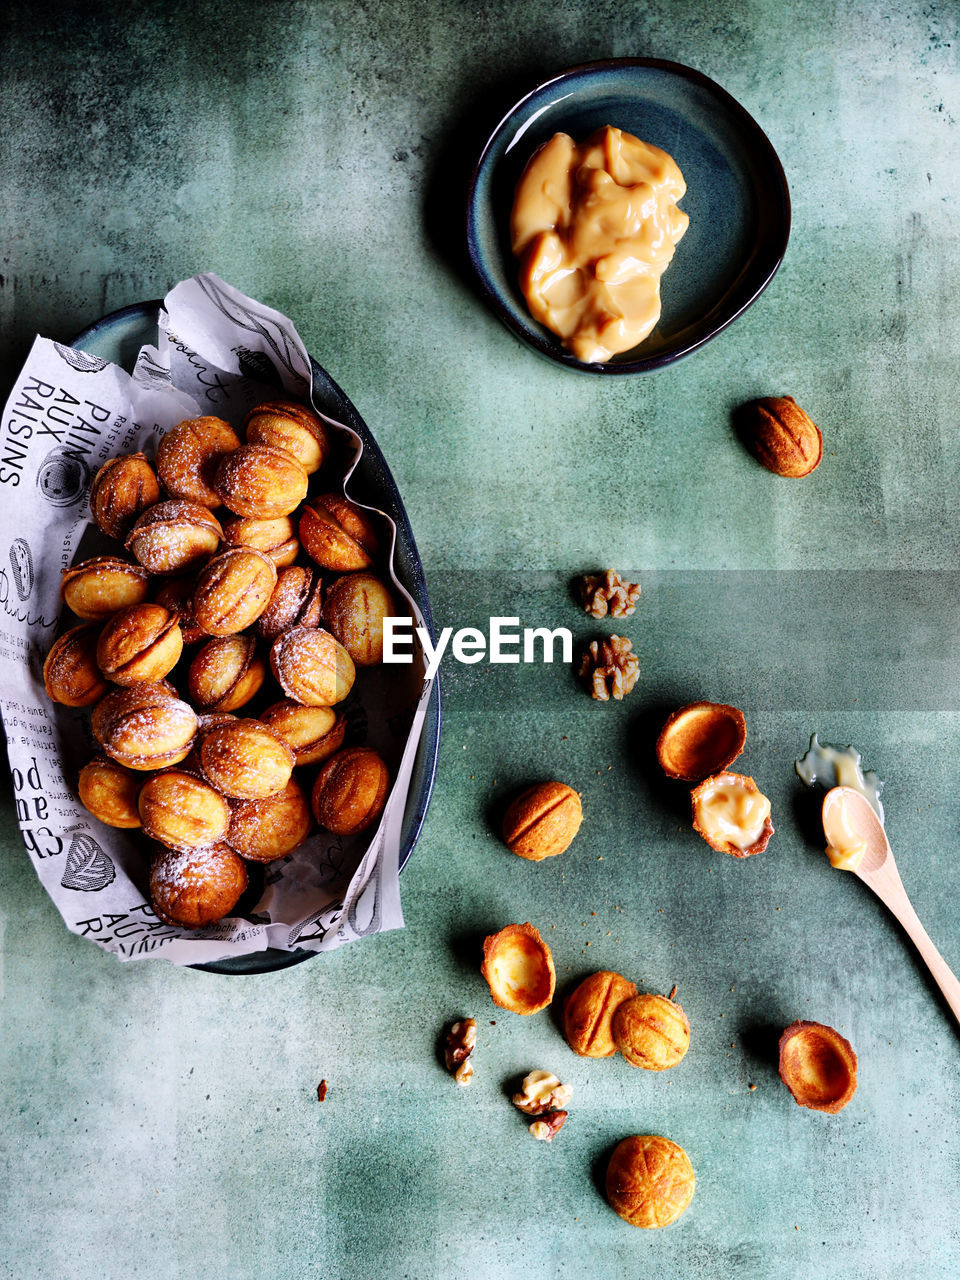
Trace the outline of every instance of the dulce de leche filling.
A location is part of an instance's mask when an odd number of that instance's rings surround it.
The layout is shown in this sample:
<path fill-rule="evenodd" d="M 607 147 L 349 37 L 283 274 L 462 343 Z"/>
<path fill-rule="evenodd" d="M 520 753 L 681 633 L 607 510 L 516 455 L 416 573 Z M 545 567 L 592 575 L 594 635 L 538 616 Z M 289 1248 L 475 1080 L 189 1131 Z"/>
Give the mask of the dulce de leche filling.
<path fill-rule="evenodd" d="M 727 843 L 740 850 L 748 849 L 759 840 L 771 811 L 770 800 L 753 787 L 749 787 L 733 775 L 703 788 L 696 803 L 698 824 L 706 838 L 717 843 Z"/>
<path fill-rule="evenodd" d="M 564 346 L 583 362 L 603 362 L 638 345 L 653 329 L 661 314 L 660 279 L 689 223 L 688 215 L 675 207 L 687 188 L 679 167 L 667 153 L 619 129 L 606 125 L 579 146 L 565 133 L 557 133 L 531 157 L 517 185 L 511 219 L 512 249 L 521 260 L 520 284 L 532 316 L 562 339 Z"/>
<path fill-rule="evenodd" d="M 826 853 L 832 867 L 854 871 L 859 867 L 867 850 L 867 842 L 856 829 L 846 801 L 841 794 L 830 807 L 829 818 L 824 824 L 827 841 Z"/>

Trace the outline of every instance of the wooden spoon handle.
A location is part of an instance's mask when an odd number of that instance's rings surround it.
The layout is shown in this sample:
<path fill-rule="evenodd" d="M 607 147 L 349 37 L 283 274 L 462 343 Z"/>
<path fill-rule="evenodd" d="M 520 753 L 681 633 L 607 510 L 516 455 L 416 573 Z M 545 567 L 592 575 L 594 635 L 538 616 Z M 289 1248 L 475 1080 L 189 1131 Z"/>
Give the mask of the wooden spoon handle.
<path fill-rule="evenodd" d="M 891 912 L 899 921 L 916 947 L 956 1018 L 960 1023 L 960 983 L 926 932 L 897 876 L 897 883 L 875 884 L 867 881 Z"/>

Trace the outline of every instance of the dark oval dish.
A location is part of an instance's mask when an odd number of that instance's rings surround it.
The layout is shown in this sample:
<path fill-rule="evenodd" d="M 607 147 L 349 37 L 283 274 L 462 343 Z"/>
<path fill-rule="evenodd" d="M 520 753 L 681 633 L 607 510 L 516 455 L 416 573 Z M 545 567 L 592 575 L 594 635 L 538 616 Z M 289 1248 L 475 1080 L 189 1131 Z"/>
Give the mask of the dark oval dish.
<path fill-rule="evenodd" d="M 351 492 L 388 514 L 397 525 L 396 566 L 398 576 L 418 604 L 432 637 L 434 629 L 423 569 L 409 521 L 400 494 L 384 456 L 354 405 L 329 374 L 311 359 L 313 401 L 322 412 L 352 428 L 364 443 L 364 452 L 351 483 Z M 155 341 L 160 300 L 132 305 L 103 317 L 74 338 L 72 345 L 131 369 L 142 344 Z M 420 836 L 434 787 L 441 730 L 440 679 L 435 682 L 415 763 L 402 828 L 399 865 L 402 872 Z M 227 974 L 252 974 L 276 971 L 311 959 L 319 953 L 304 949 L 289 951 L 270 949 L 191 967 L 211 972 Z"/>
<path fill-rule="evenodd" d="M 790 230 L 790 200 L 786 179 L 777 154 L 758 124 L 732 96 L 705 75 L 683 65 L 654 59 L 617 59 L 577 66 L 540 83 L 514 105 L 493 131 L 473 172 L 467 198 L 466 232 L 469 257 L 492 308 L 510 330 L 538 353 L 572 370 L 601 375 L 648 373 L 663 368 L 703 346 L 734 321 L 767 287 L 784 257 Z M 679 206 L 691 216 L 689 227 L 661 284 L 663 315 L 653 333 L 637 347 L 602 364 L 581 362 L 563 348 L 558 338 L 531 319 L 518 284 L 518 264 L 509 245 L 509 223 L 514 189 L 527 160 L 544 141 L 560 130 L 579 142 L 607 123 L 624 129 L 672 154 L 685 177 L 688 190 Z"/>

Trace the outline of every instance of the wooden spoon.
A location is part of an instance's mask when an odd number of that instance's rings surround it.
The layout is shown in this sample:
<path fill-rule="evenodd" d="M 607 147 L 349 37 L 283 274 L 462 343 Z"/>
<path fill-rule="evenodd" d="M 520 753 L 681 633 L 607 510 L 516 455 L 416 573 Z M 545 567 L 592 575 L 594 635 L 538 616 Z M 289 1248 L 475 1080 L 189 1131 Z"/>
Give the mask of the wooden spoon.
<path fill-rule="evenodd" d="M 960 982 L 946 963 L 926 932 L 906 894 L 883 825 L 865 797 L 851 787 L 839 786 L 829 791 L 823 801 L 822 818 L 825 835 L 829 844 L 840 849 L 844 837 L 849 838 L 850 829 L 866 843 L 866 849 L 857 865 L 851 869 L 876 895 L 898 920 L 915 945 L 956 1018 L 960 1023 Z"/>

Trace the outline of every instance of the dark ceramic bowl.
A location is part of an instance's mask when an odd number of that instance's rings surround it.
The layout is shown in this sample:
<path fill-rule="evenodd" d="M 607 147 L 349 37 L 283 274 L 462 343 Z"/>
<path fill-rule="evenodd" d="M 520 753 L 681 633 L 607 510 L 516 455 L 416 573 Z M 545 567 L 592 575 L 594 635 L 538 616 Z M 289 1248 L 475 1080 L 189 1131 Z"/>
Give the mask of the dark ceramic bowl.
<path fill-rule="evenodd" d="M 565 71 L 536 86 L 507 113 L 487 142 L 474 171 L 468 194 L 466 235 L 469 256 L 490 304 L 510 330 L 541 354 L 571 369 L 602 375 L 645 373 L 665 367 L 705 344 L 735 320 L 761 294 L 782 262 L 790 229 L 790 201 L 785 175 L 774 149 L 756 122 L 725 90 L 699 72 L 675 63 L 646 59 L 621 59 L 588 64 Z M 662 316 L 654 332 L 637 347 L 602 364 L 581 362 L 563 348 L 559 339 L 531 318 L 519 288 L 517 262 L 510 249 L 509 224 L 514 188 L 531 154 L 556 132 L 567 132 L 579 143 L 603 125 L 617 126 L 668 152 L 677 161 L 688 186 L 680 205 L 691 221 L 662 280 Z"/>
<path fill-rule="evenodd" d="M 364 453 L 351 481 L 351 494 L 387 513 L 397 525 L 396 567 L 399 578 L 420 607 L 431 636 L 436 639 L 423 569 L 402 499 L 383 454 L 355 407 L 336 383 L 316 362 L 312 361 L 312 398 L 319 409 L 353 429 L 364 443 Z M 131 369 L 142 344 L 156 341 L 159 301 L 133 305 L 106 316 L 73 338 L 72 345 Z M 415 763 L 401 832 L 400 871 L 406 865 L 420 836 L 435 782 L 441 723 L 439 679 L 435 682 Z M 292 966 L 320 954 L 306 949 L 287 951 L 273 948 L 192 967 L 218 973 L 247 974 L 267 972 Z"/>

